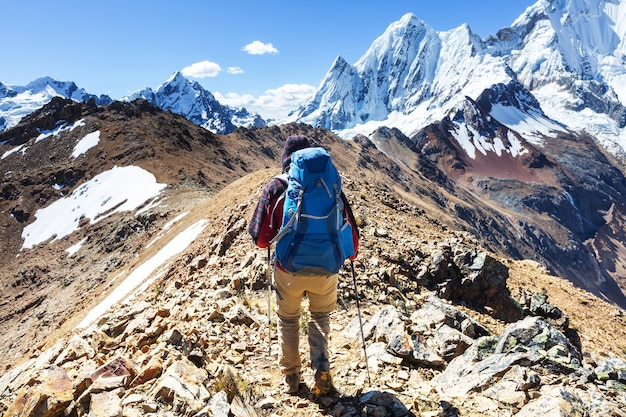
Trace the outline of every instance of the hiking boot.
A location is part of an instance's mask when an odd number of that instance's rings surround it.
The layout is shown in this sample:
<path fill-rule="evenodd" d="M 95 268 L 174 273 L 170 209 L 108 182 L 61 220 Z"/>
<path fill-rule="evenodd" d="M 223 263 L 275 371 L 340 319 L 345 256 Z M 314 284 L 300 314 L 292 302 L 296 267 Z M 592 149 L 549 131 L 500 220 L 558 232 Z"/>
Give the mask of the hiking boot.
<path fill-rule="evenodd" d="M 286 393 L 290 394 L 294 394 L 298 393 L 300 384 L 301 382 L 301 375 L 298 373 L 294 374 L 284 376 L 284 385 Z"/>
<path fill-rule="evenodd" d="M 317 371 L 315 375 L 315 383 L 312 389 L 311 388 L 311 393 L 315 395 L 325 395 L 330 393 L 333 389 L 332 379 L 328 371 Z"/>

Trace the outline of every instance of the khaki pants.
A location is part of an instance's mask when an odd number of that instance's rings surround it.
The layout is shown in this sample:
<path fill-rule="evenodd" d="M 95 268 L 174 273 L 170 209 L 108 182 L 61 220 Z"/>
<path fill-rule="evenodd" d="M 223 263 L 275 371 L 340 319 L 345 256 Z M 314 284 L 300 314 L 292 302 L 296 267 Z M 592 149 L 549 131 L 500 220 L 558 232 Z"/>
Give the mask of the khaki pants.
<path fill-rule="evenodd" d="M 301 373 L 301 361 L 299 349 L 299 331 L 300 325 L 301 303 L 305 292 L 309 301 L 310 319 L 308 325 L 308 339 L 310 350 L 311 367 L 316 370 L 329 371 L 330 367 L 327 348 L 330 329 L 330 322 L 329 313 L 334 310 L 337 300 L 337 293 L 338 275 L 322 276 L 310 276 L 294 275 L 275 268 L 275 284 L 279 294 L 278 300 L 279 334 L 282 352 L 280 363 L 282 373 L 286 375 Z"/>

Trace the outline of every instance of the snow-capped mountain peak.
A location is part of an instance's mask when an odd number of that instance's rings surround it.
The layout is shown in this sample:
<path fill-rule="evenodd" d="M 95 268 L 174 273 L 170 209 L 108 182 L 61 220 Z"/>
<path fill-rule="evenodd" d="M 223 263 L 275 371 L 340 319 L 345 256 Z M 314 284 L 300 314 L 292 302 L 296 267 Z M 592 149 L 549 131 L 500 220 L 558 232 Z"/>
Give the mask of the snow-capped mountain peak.
<path fill-rule="evenodd" d="M 156 90 L 157 94 L 171 95 L 177 93 L 181 96 L 186 96 L 191 95 L 198 96 L 203 95 L 212 100 L 215 100 L 213 94 L 206 90 L 196 81 L 190 80 L 183 76 L 180 71 L 177 71 L 170 76 L 166 82 L 158 86 Z"/>
<path fill-rule="evenodd" d="M 519 48 L 535 54 L 521 54 L 521 59 L 514 59 L 517 71 L 524 65 L 525 71 L 518 71 L 523 80 L 535 77 L 533 81 L 551 82 L 546 73 L 565 72 L 573 74 L 582 80 L 610 81 L 614 76 L 624 73 L 624 66 L 621 60 L 626 50 L 626 6 L 622 2 L 599 0 L 541 0 L 531 7 L 513 23 L 513 28 L 525 34 L 524 44 Z"/>
<path fill-rule="evenodd" d="M 572 130 L 585 132 L 595 136 L 599 143 L 613 154 L 623 158 L 626 154 L 626 68 L 625 50 L 626 18 L 626 2 L 618 0 L 542 0 L 530 7 L 513 24 L 511 30 L 520 37 L 514 49 L 501 49 L 507 56 L 507 63 L 515 73 L 518 80 L 526 86 L 538 100 L 549 117 L 562 123 Z"/>
<path fill-rule="evenodd" d="M 219 103 L 212 93 L 203 88 L 198 82 L 187 79 L 180 71 L 176 71 L 162 84 L 157 87 L 156 92 L 149 88 L 137 92 L 128 97 L 122 99 L 126 101 L 131 101 L 138 98 L 142 98 L 156 106 L 184 116 L 189 120 L 216 133 L 230 133 L 238 126 L 254 126 L 258 127 L 265 126 L 265 121 L 258 115 L 249 113 L 244 109 L 234 109 Z"/>
<path fill-rule="evenodd" d="M 111 98 L 105 95 L 97 96 L 86 92 L 83 88 L 79 88 L 73 81 L 57 81 L 50 77 L 41 77 L 31 82 L 25 86 L 9 86 L 0 82 L 0 131 L 7 129 L 14 126 L 26 115 L 42 107 L 54 97 L 58 96 L 72 99 L 80 102 L 92 99 L 99 105 L 105 105 L 112 102 Z"/>
<path fill-rule="evenodd" d="M 122 98 L 121 101 L 131 101 L 137 99 L 144 99 L 156 106 L 180 115 L 197 124 L 216 133 L 230 133 L 240 126 L 250 126 L 261 127 L 267 124 L 258 114 L 251 114 L 245 109 L 233 108 L 221 105 L 211 93 L 203 88 L 197 81 L 192 81 L 183 76 L 181 72 L 176 71 L 162 84 L 155 91 L 150 88 L 139 90 L 129 96 Z M 50 77 L 43 77 L 33 81 L 25 86 L 11 86 L 0 82 L 0 131 L 13 127 L 25 116 L 42 107 L 54 97 L 62 97 L 71 99 L 78 102 L 83 102 L 92 99 L 99 105 L 109 105 L 113 100 L 107 96 L 98 97 L 87 93 L 84 89 L 80 88 L 73 82 L 57 81 Z"/>
<path fill-rule="evenodd" d="M 357 62 L 355 66 L 360 72 L 369 67 L 376 66 L 384 68 L 386 63 L 386 59 L 393 57 L 405 60 L 410 60 L 410 54 L 414 52 L 414 48 L 411 47 L 411 43 L 418 42 L 420 38 L 428 35 L 433 29 L 411 13 L 406 13 L 400 20 L 389 25 L 385 32 L 373 42 L 367 51 Z"/>
<path fill-rule="evenodd" d="M 465 24 L 446 32 L 437 32 L 413 14 L 407 14 L 388 28 L 353 65 L 336 60 L 312 99 L 292 113 L 291 121 L 300 121 L 334 130 L 347 139 L 357 134 L 368 135 L 381 126 L 399 129 L 409 137 L 464 105 L 466 96 L 475 101 L 486 90 L 493 86 L 519 82 L 546 113 L 540 117 L 550 121 L 547 125 L 590 133 L 611 152 L 621 157 L 626 155 L 626 5 L 623 0 L 539 0 L 514 21 L 512 26 L 482 40 Z"/>
<path fill-rule="evenodd" d="M 487 54 L 480 38 L 466 25 L 444 32 L 438 32 L 412 14 L 406 14 L 397 22 L 391 24 L 354 65 L 336 60 L 313 98 L 292 115 L 292 119 L 342 132 L 342 136 L 349 137 L 356 133 L 368 133 L 382 125 L 399 128 L 409 136 L 427 123 L 444 118 L 451 106 L 462 104 L 466 95 L 475 98 L 486 88 L 495 83 L 508 83 L 511 79 L 510 72 L 502 58 Z"/>

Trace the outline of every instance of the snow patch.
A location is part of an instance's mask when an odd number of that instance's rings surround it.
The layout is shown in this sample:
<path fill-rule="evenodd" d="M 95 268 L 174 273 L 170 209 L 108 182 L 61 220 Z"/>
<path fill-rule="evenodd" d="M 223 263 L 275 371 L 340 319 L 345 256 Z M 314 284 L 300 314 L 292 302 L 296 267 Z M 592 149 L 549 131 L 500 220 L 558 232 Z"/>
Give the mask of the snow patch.
<path fill-rule="evenodd" d="M 85 238 L 81 240 L 81 241 L 74 245 L 66 249 L 66 252 L 68 252 L 68 257 L 72 257 L 74 254 L 78 252 L 84 243 L 87 239 L 88 238 Z"/>
<path fill-rule="evenodd" d="M 504 125 L 518 133 L 526 140 L 536 146 L 543 146 L 545 136 L 552 136 L 556 131 L 566 133 L 565 129 L 554 122 L 540 115 L 530 115 L 513 106 L 505 106 L 501 104 L 493 104 L 490 115 Z"/>
<path fill-rule="evenodd" d="M 205 228 L 208 224 L 207 220 L 200 220 L 189 227 L 173 239 L 156 254 L 150 259 L 133 270 L 133 272 L 104 300 L 99 305 L 92 309 L 76 328 L 83 329 L 87 327 L 93 322 L 103 315 L 107 310 L 115 304 L 120 301 L 134 290 L 135 292 L 128 297 L 129 300 L 137 293 L 148 287 L 154 280 L 158 278 L 159 274 L 151 276 L 158 268 L 166 263 L 169 259 L 178 254 L 188 247 Z"/>
<path fill-rule="evenodd" d="M 180 214 L 176 217 L 164 225 L 160 233 L 150 242 L 146 245 L 146 248 L 148 248 L 161 238 L 163 237 L 165 233 L 172 225 L 186 216 L 189 212 L 185 212 Z"/>
<path fill-rule="evenodd" d="M 4 159 L 10 155 L 17 152 L 22 151 L 22 156 L 27 149 L 24 144 L 21 145 L 17 146 L 10 150 L 5 152 L 2 157 L 1 159 Z"/>
<path fill-rule="evenodd" d="M 508 147 L 500 137 L 495 137 L 492 144 L 487 138 L 483 136 L 473 127 L 462 123 L 453 123 L 455 129 L 450 132 L 461 146 L 466 152 L 471 159 L 476 159 L 476 150 L 486 156 L 488 152 L 494 153 L 498 156 L 502 156 L 505 152 L 514 157 L 527 153 L 528 151 L 522 144 L 515 135 L 509 132 L 507 139 L 510 145 Z"/>
<path fill-rule="evenodd" d="M 469 132 L 464 124 L 454 123 L 455 130 L 450 132 L 454 136 L 457 141 L 466 152 L 470 158 L 475 159 L 476 155 L 476 147 L 475 147 Z"/>
<path fill-rule="evenodd" d="M 41 131 L 39 136 L 36 138 L 35 143 L 39 142 L 50 137 L 55 137 L 59 136 L 62 132 L 67 131 L 72 131 L 76 128 L 80 126 L 85 126 L 84 119 L 81 119 L 69 126 L 66 121 L 61 121 L 57 122 L 57 126 L 55 129 L 47 131 Z"/>
<path fill-rule="evenodd" d="M 71 131 L 80 126 L 84 126 L 85 124 L 84 119 L 81 119 L 69 126 L 65 121 L 60 121 L 55 129 L 47 131 L 41 131 L 38 137 L 36 138 L 34 143 L 36 143 L 51 137 L 55 137 L 65 131 Z M 4 159 L 10 155 L 21 151 L 22 155 L 25 155 L 25 153 L 28 148 L 25 143 L 5 152 L 0 159 Z M 80 145 L 84 147 L 90 142 L 86 142 Z M 87 141 L 93 141 L 92 137 Z M 75 154 L 77 152 L 75 146 L 74 150 Z M 86 152 L 89 148 L 85 149 L 85 153 Z M 98 139 L 99 137 L 99 131 L 98 133 Z"/>
<path fill-rule="evenodd" d="M 22 235 L 24 241 L 22 249 L 26 249 L 52 238 L 59 239 L 72 233 L 78 229 L 81 219 L 88 218 L 92 224 L 116 212 L 134 210 L 149 199 L 159 194 L 166 185 L 156 183 L 155 176 L 137 166 L 116 167 L 104 172 L 79 187 L 67 197 L 62 198 L 39 210 L 35 214 L 36 220 L 24 228 Z"/>
<path fill-rule="evenodd" d="M 79 156 L 86 153 L 90 149 L 98 144 L 100 139 L 100 132 L 99 130 L 86 135 L 75 145 L 71 158 L 75 159 Z"/>

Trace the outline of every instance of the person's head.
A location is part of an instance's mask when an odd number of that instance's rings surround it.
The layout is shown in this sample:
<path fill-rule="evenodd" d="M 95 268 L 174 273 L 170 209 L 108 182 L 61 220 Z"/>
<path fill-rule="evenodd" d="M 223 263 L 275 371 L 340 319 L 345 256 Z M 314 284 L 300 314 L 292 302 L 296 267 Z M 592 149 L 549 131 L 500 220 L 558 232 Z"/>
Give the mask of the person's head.
<path fill-rule="evenodd" d="M 290 135 L 286 140 L 281 160 L 282 168 L 282 173 L 288 171 L 290 165 L 291 159 L 291 155 L 296 151 L 310 147 L 309 139 L 303 135 Z"/>

